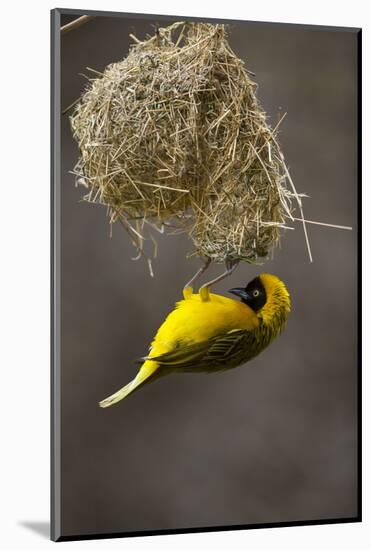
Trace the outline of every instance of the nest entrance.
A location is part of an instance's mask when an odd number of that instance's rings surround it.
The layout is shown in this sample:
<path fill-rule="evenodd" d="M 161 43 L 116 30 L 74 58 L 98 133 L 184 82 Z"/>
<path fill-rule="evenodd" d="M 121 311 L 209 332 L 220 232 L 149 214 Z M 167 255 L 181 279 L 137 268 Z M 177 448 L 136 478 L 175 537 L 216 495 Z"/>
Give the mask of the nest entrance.
<path fill-rule="evenodd" d="M 238 259 L 253 262 L 267 255 L 268 251 L 279 242 L 281 228 L 291 215 L 293 191 L 287 184 L 287 170 L 274 131 L 270 127 L 256 97 L 256 86 L 244 64 L 229 47 L 224 25 L 197 23 L 178 23 L 160 30 L 146 41 L 136 39 L 126 59 L 110 65 L 91 81 L 71 117 L 72 130 L 79 146 L 80 157 L 74 171 L 78 183 L 84 184 L 88 190 L 84 197 L 87 201 L 106 205 L 111 223 L 120 220 L 140 253 L 144 253 L 145 228 L 155 227 L 188 232 L 194 246 L 193 254 L 219 262 Z"/>

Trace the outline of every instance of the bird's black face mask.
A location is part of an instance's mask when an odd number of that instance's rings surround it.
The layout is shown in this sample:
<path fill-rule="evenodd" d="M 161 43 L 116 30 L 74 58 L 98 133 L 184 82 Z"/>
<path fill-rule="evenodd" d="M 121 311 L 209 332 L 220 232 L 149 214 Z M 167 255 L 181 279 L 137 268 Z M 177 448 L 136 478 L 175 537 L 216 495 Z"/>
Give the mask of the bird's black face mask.
<path fill-rule="evenodd" d="M 241 298 L 241 301 L 250 307 L 253 311 L 257 312 L 265 305 L 267 298 L 265 289 L 259 277 L 255 277 L 245 288 L 234 288 L 229 290 L 229 292 Z"/>

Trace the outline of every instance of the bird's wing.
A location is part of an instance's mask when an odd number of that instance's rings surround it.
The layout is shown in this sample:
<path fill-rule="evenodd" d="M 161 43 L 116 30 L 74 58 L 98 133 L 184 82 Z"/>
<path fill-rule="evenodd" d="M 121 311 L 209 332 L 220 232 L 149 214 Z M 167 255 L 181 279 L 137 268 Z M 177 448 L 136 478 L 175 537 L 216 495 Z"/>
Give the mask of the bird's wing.
<path fill-rule="evenodd" d="M 245 356 L 253 342 L 253 335 L 251 331 L 241 330 L 236 329 L 219 335 L 204 342 L 189 344 L 183 344 L 179 342 L 178 346 L 173 350 L 158 356 L 152 356 L 146 359 L 157 362 L 159 366 L 178 369 L 199 368 L 211 366 L 222 367 L 229 365 L 236 358 L 241 356 L 241 351 Z"/>

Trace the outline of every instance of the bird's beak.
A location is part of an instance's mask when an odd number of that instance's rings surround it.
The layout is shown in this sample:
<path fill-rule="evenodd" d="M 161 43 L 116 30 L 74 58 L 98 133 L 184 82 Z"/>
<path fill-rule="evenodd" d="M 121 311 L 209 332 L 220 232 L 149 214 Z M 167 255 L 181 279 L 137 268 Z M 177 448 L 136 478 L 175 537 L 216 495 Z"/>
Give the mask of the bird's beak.
<path fill-rule="evenodd" d="M 239 297 L 244 300 L 248 299 L 248 295 L 245 289 L 246 288 L 234 288 L 227 291 Z"/>

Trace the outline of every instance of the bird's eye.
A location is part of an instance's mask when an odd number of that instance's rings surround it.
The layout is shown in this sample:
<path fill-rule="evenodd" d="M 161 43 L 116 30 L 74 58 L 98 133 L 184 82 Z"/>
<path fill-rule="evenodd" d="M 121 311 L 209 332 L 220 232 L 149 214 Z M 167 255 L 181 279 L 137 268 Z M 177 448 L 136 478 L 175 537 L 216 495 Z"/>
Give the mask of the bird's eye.
<path fill-rule="evenodd" d="M 259 290 L 255 289 L 253 292 L 253 297 L 255 297 L 255 298 L 259 296 L 260 292 Z"/>

